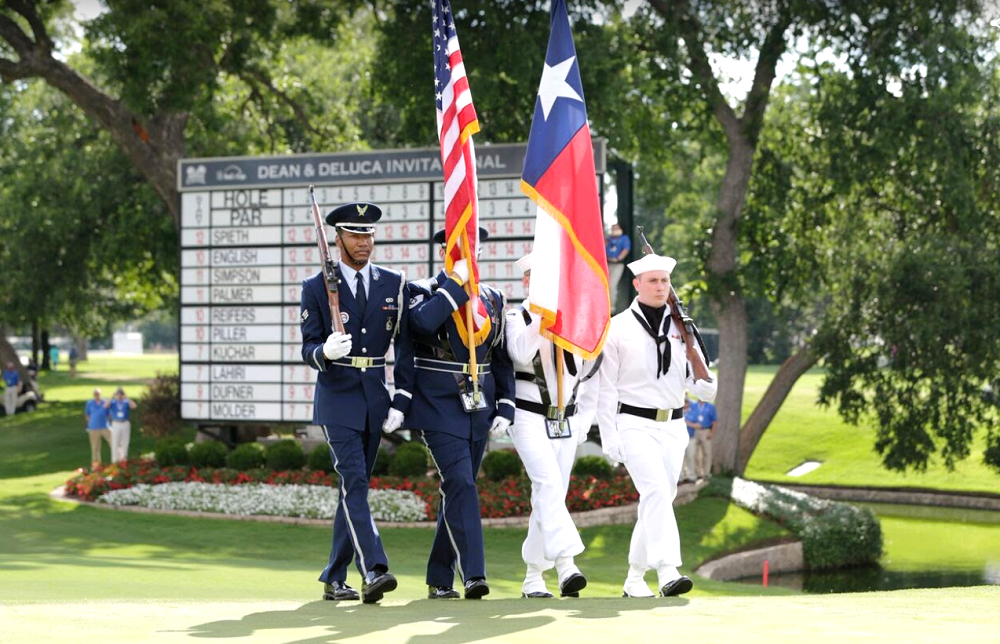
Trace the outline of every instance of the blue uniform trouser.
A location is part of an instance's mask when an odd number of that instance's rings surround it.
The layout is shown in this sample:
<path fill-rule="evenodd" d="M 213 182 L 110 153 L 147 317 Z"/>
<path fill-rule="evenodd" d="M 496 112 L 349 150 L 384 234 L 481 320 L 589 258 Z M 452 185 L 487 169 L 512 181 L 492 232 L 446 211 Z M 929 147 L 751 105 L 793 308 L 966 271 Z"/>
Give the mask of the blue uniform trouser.
<path fill-rule="evenodd" d="M 368 424 L 362 433 L 345 427 L 327 426 L 323 427 L 330 450 L 335 469 L 340 478 L 339 486 L 340 496 L 333 524 L 333 539 L 329 563 L 320 575 L 320 581 L 328 583 L 332 581 L 346 581 L 348 565 L 353 557 L 362 576 L 376 567 L 388 568 L 387 558 L 379 534 L 372 518 L 368 502 L 369 479 L 374 466 L 381 437 L 378 427 L 374 431 Z"/>
<path fill-rule="evenodd" d="M 425 431 L 423 436 L 441 476 L 441 498 L 436 532 L 429 559 L 426 579 L 429 586 L 451 587 L 454 583 L 454 574 L 456 570 L 463 582 L 476 578 L 485 578 L 484 546 L 478 494 L 475 482 L 488 440 L 473 441 L 441 432 Z"/>

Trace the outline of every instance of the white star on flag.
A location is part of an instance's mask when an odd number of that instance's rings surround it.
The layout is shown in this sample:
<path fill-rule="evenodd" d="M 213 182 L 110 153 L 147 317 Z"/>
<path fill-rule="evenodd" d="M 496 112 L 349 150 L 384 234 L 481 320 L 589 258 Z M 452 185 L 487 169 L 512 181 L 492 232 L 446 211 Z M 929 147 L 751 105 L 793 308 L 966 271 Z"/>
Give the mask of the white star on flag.
<path fill-rule="evenodd" d="M 565 81 L 576 58 L 574 55 L 553 67 L 545 63 L 539 88 L 538 95 L 546 121 L 556 99 L 562 97 L 582 102 L 583 100 L 577 93 L 574 88 Z"/>

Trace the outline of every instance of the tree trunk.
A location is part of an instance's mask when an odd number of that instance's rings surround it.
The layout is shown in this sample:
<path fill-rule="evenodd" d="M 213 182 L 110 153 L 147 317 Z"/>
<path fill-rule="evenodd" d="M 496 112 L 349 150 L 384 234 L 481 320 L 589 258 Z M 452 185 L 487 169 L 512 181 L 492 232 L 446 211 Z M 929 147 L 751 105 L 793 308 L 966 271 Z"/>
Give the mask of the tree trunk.
<path fill-rule="evenodd" d="M 720 349 L 718 376 L 719 382 L 716 403 L 719 415 L 716 433 L 713 439 L 713 472 L 732 473 L 737 470 L 737 453 L 745 376 L 748 359 L 748 321 L 744 299 L 737 278 L 737 221 L 744 205 L 749 182 L 754 148 L 744 136 L 730 136 L 729 156 L 717 206 L 718 218 L 712 233 L 712 245 L 707 264 L 712 294 L 710 303 L 719 327 Z"/>
<path fill-rule="evenodd" d="M 32 324 L 31 328 L 32 336 L 32 359 L 36 365 L 38 365 L 39 341 L 39 325 L 36 319 Z"/>
<path fill-rule="evenodd" d="M 72 334 L 72 340 L 77 349 L 78 361 L 81 362 L 88 360 L 88 338 L 84 336 Z"/>
<path fill-rule="evenodd" d="M 769 385 L 764 395 L 740 431 L 739 436 L 737 474 L 743 475 L 751 457 L 765 431 L 782 405 L 791 389 L 800 377 L 818 362 L 818 356 L 806 345 L 783 363 Z"/>
<path fill-rule="evenodd" d="M 40 370 L 47 371 L 51 369 L 49 331 L 43 329 L 41 332 L 41 339 L 42 361 L 40 365 Z"/>

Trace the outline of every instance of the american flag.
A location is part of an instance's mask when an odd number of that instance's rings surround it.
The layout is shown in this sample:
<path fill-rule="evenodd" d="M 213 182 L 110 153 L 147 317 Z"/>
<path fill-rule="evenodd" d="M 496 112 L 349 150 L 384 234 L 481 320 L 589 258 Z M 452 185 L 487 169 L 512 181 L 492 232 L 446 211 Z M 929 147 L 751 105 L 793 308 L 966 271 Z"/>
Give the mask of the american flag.
<path fill-rule="evenodd" d="M 476 260 L 479 236 L 476 166 L 472 135 L 479 131 L 479 123 L 475 112 L 449 0 L 435 0 L 433 16 L 433 48 L 435 67 L 435 88 L 438 129 L 444 175 L 444 189 L 446 244 L 445 269 L 450 272 L 454 263 L 464 257 L 468 259 L 470 274 L 469 284 L 477 345 L 482 343 L 489 331 L 489 321 L 484 307 L 478 296 L 479 272 Z M 472 346 L 466 336 L 464 322 L 458 323 L 460 317 L 456 311 L 456 322 L 466 346 Z"/>

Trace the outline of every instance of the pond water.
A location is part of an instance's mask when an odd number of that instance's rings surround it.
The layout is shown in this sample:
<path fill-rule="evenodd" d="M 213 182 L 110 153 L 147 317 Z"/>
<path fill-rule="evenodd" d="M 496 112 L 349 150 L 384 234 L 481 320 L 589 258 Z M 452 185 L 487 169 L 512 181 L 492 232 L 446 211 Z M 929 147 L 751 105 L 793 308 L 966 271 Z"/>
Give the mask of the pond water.
<path fill-rule="evenodd" d="M 827 572 L 810 572 L 769 575 L 769 585 L 791 588 L 809 593 L 828 593 L 986 585 L 1000 585 L 1000 512 L 883 504 L 865 504 L 878 514 L 883 531 L 884 554 L 877 566 Z M 760 585 L 763 579 L 759 576 L 737 580 L 743 583 Z"/>

